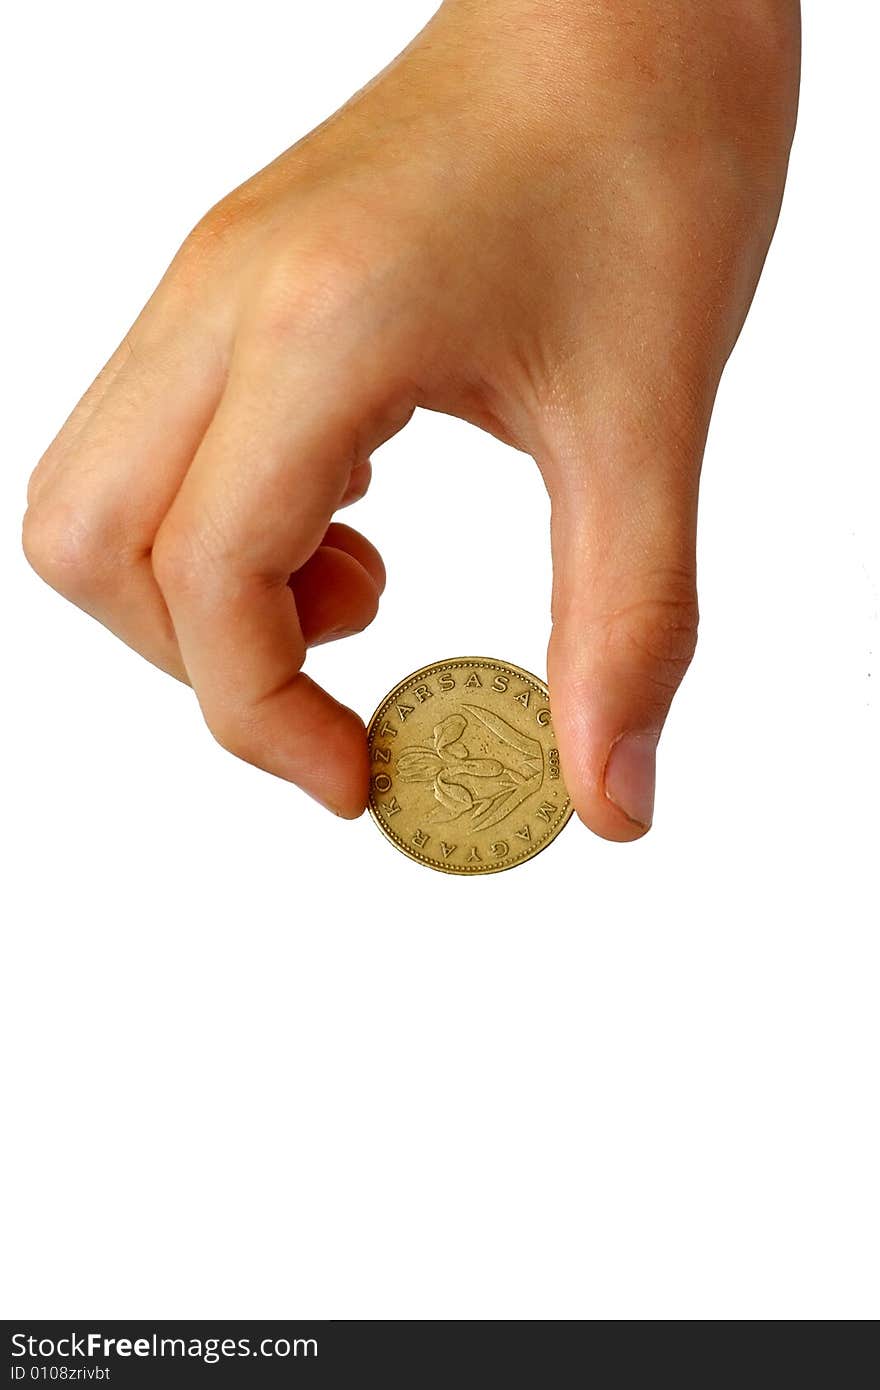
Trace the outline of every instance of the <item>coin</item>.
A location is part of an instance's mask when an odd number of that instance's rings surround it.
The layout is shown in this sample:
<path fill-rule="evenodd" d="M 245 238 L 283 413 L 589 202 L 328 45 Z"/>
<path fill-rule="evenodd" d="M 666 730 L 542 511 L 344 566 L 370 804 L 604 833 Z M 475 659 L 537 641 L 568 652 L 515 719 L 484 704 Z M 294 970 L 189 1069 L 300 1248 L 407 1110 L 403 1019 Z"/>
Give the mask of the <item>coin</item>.
<path fill-rule="evenodd" d="M 485 874 L 506 870 L 535 856 L 559 834 L 573 812 L 561 772 L 547 688 L 539 678 L 507 662 L 481 657 L 458 657 L 430 664 L 405 678 L 382 700 L 367 728 L 371 768 L 369 811 L 383 833 L 405 855 L 433 869 L 452 874 Z"/>

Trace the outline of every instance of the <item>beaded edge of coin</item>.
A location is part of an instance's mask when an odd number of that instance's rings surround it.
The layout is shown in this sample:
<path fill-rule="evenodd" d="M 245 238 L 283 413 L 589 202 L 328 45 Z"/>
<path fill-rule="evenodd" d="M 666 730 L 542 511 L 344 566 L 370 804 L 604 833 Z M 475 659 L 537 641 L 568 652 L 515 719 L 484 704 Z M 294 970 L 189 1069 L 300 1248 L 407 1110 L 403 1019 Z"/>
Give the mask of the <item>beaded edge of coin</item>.
<path fill-rule="evenodd" d="M 546 683 L 533 674 L 510 662 L 487 657 L 454 657 L 434 662 L 411 673 L 398 682 L 382 699 L 367 724 L 367 737 L 370 754 L 371 770 L 368 809 L 372 819 L 386 839 L 408 858 L 434 871 L 461 877 L 483 876 L 506 871 L 530 861 L 545 850 L 559 835 L 573 815 L 574 810 L 568 790 L 563 781 L 566 798 L 556 822 L 537 843 L 531 842 L 528 848 L 516 857 L 507 858 L 496 864 L 444 864 L 421 853 L 394 832 L 383 817 L 375 796 L 372 753 L 377 723 L 412 683 L 425 680 L 449 670 L 489 670 L 502 674 L 514 675 L 546 700 L 549 708 L 549 692 Z"/>

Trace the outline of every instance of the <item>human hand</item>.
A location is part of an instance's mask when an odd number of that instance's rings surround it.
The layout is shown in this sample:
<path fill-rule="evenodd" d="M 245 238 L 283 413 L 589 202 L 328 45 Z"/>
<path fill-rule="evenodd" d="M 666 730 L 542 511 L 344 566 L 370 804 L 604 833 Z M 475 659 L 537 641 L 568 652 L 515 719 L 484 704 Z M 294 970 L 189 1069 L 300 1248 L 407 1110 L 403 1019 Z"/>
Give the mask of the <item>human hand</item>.
<path fill-rule="evenodd" d="M 332 516 L 368 486 L 371 453 L 405 425 L 417 404 L 467 419 L 536 458 L 551 496 L 554 578 L 549 683 L 564 772 L 577 812 L 598 833 L 616 841 L 638 838 L 652 821 L 655 742 L 696 643 L 695 526 L 700 461 L 718 381 L 746 314 L 777 217 L 797 107 L 799 6 L 792 0 L 595 0 L 448 0 L 406 51 L 334 116 L 215 206 L 188 236 L 144 309 L 41 459 L 31 479 L 23 545 L 40 576 L 157 665 L 192 685 L 213 735 L 232 752 L 303 787 L 345 817 L 364 810 L 369 774 L 363 724 L 301 672 L 307 644 L 363 628 L 374 616 L 385 573 L 375 548 Z"/>

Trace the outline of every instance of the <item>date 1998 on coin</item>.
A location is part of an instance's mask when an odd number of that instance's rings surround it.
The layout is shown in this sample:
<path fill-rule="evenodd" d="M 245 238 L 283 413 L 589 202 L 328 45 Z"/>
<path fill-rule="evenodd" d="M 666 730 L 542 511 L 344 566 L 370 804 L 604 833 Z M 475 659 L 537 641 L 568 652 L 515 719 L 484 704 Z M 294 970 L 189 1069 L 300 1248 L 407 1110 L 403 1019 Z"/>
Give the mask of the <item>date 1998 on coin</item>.
<path fill-rule="evenodd" d="M 418 862 L 442 872 L 467 875 L 499 872 L 524 862 L 545 848 L 568 822 L 573 809 L 562 777 L 546 684 L 537 677 L 509 663 L 493 659 L 460 657 L 426 666 L 399 683 L 380 704 L 367 727 L 371 769 L 369 811 L 381 830 L 398 849 Z"/>

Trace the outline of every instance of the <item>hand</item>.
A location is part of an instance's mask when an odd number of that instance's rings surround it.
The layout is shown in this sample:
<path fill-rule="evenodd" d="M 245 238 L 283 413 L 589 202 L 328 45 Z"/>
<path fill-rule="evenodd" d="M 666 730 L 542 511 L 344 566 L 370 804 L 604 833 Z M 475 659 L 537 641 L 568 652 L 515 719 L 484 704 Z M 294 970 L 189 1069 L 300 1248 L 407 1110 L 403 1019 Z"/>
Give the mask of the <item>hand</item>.
<path fill-rule="evenodd" d="M 345 817 L 364 809 L 369 773 L 362 722 L 301 673 L 307 644 L 364 627 L 375 613 L 384 570 L 372 545 L 332 516 L 368 487 L 371 453 L 404 425 L 418 405 L 460 416 L 534 456 L 551 493 L 554 582 L 549 678 L 564 772 L 578 813 L 598 834 L 621 841 L 638 837 L 652 821 L 655 742 L 696 643 L 695 526 L 700 461 L 717 384 L 750 303 L 778 212 L 795 118 L 798 77 L 798 5 L 791 0 L 595 0 L 449 0 L 404 53 L 339 112 L 213 208 L 186 239 L 152 297 L 41 460 L 31 479 L 23 545 L 36 572 L 157 665 L 193 686 L 211 731 L 232 752 L 300 785 Z"/>

